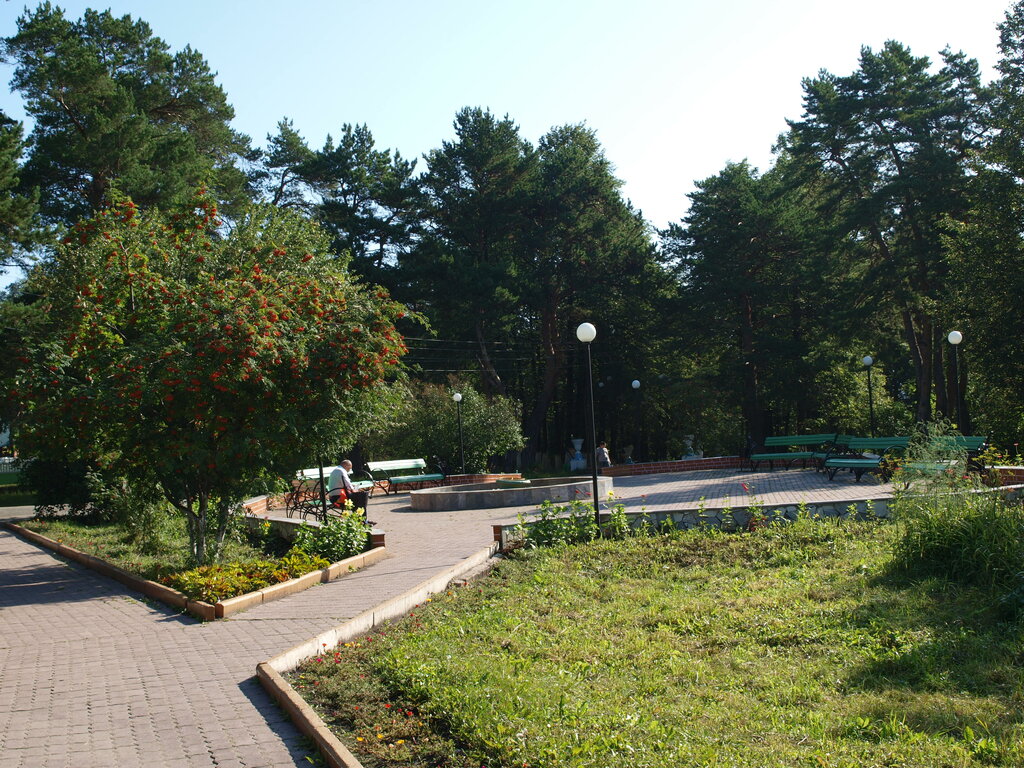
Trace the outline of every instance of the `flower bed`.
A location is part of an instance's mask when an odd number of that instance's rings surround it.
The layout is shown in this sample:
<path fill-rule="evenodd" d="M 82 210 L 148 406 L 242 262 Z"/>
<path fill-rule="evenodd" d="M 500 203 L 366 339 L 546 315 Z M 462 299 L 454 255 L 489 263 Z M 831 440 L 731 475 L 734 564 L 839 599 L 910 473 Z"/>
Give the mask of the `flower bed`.
<path fill-rule="evenodd" d="M 132 551 L 118 534 L 116 526 L 87 526 L 75 521 L 36 519 L 21 525 L 6 523 L 9 529 L 28 539 L 122 583 L 148 596 L 189 612 L 203 620 L 212 620 L 301 591 L 317 583 L 328 582 L 382 558 L 386 554 L 383 546 L 375 546 L 377 538 L 365 524 L 350 515 L 322 529 L 309 526 L 297 538 L 304 539 L 306 546 L 320 550 L 312 554 L 295 546 L 279 558 L 259 557 L 259 549 L 231 549 L 235 553 L 248 551 L 250 556 L 245 560 L 190 569 L 174 568 Z M 254 539 L 263 542 L 263 549 L 273 549 L 270 520 L 257 521 Z M 363 546 L 370 548 L 363 552 L 344 552 L 348 557 L 336 555 L 339 542 L 351 548 L 359 527 L 363 530 Z"/>

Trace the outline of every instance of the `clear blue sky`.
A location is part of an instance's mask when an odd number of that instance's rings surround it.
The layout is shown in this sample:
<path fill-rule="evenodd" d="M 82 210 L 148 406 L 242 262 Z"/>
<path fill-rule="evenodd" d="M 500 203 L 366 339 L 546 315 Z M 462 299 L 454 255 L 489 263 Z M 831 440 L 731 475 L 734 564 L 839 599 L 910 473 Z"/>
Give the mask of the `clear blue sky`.
<path fill-rule="evenodd" d="M 946 45 L 979 59 L 988 75 L 996 59 L 997 27 L 1010 3 L 1006 0 L 865 0 L 855 3 L 818 0 L 690 0 L 525 0 L 501 3 L 478 0 L 273 1 L 208 0 L 120 1 L 108 3 L 58 2 L 73 19 L 90 6 L 144 19 L 175 51 L 190 44 L 206 57 L 237 112 L 234 125 L 260 145 L 286 115 L 315 148 L 344 123 L 367 123 L 381 147 L 396 148 L 408 157 L 418 157 L 452 136 L 452 118 L 462 106 L 483 106 L 517 121 L 525 138 L 535 142 L 552 126 L 583 121 L 596 130 L 631 200 L 657 228 L 682 218 L 693 182 L 717 173 L 727 161 L 749 160 L 763 170 L 771 162 L 771 146 L 788 119 L 801 115 L 801 80 L 823 68 L 844 75 L 856 68 L 860 45 L 881 46 L 887 38 L 907 43 L 915 54 L 933 56 Z M 23 3 L 0 0 L 0 36 L 13 34 Z M 2 89 L 0 107 L 20 118 L 20 98 Z M 8 82 L 12 67 L 0 64 L 0 76 Z"/>

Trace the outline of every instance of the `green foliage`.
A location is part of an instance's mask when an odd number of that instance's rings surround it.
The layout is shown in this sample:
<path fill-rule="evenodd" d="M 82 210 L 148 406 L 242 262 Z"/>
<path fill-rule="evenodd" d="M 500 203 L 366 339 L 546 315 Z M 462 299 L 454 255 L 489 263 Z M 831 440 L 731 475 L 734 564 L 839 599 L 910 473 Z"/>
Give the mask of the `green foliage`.
<path fill-rule="evenodd" d="M 258 590 L 326 567 L 331 563 L 325 558 L 308 554 L 300 549 L 296 548 L 277 560 L 256 560 L 247 562 L 218 564 L 203 566 L 164 577 L 161 582 L 182 592 L 192 599 L 212 603 Z"/>
<path fill-rule="evenodd" d="M 36 496 L 37 513 L 44 516 L 60 514 L 67 514 L 74 517 L 85 516 L 92 514 L 91 496 L 86 481 L 86 477 L 91 468 L 88 462 L 81 460 L 69 460 L 38 458 L 19 463 L 22 478 L 22 485 Z"/>
<path fill-rule="evenodd" d="M 862 47 L 859 69 L 844 77 L 825 72 L 804 81 L 804 116 L 793 122 L 785 145 L 796 159 L 809 163 L 821 188 L 820 211 L 833 215 L 830 222 L 847 258 L 842 275 L 851 279 L 851 292 L 844 298 L 877 323 L 883 318 L 902 327 L 914 372 L 917 420 L 926 421 L 931 418 L 933 394 L 943 405 L 947 402 L 947 379 L 952 377 L 941 327 L 953 319 L 943 314 L 952 285 L 943 237 L 948 219 L 961 217 L 965 211 L 970 155 L 981 147 L 989 93 L 981 84 L 977 62 L 948 49 L 941 53 L 942 66 L 934 72 L 929 58 L 914 56 L 907 47 L 891 40 L 878 52 Z M 870 299 L 856 283 L 857 276 L 871 287 Z"/>
<path fill-rule="evenodd" d="M 902 498 L 894 505 L 903 526 L 903 536 L 896 544 L 895 551 L 898 564 L 911 571 L 940 575 L 951 580 L 983 587 L 1000 600 L 1011 615 L 1024 614 L 1024 508 L 1019 501 L 1006 501 L 996 492 L 978 493 L 952 492 L 945 495 L 909 496 Z"/>
<path fill-rule="evenodd" d="M 451 396 L 456 389 L 461 393 L 462 431 L 467 473 L 486 472 L 490 458 L 524 447 L 520 424 L 520 404 L 502 396 L 487 397 L 465 382 L 450 387 L 427 384 L 411 385 L 406 388 L 404 402 L 393 423 L 375 434 L 368 434 L 363 443 L 367 453 L 376 459 L 425 458 L 430 462 L 436 455 L 450 472 L 458 472 L 461 460 L 459 439 L 458 408 Z"/>
<path fill-rule="evenodd" d="M 20 16 L 17 33 L 3 41 L 4 57 L 15 66 L 11 87 L 25 98 L 25 109 L 32 119 L 31 152 L 22 174 L 26 187 L 41 187 L 40 209 L 51 220 L 70 224 L 100 208 L 115 188 L 145 206 L 165 206 L 185 202 L 200 182 L 212 183 L 220 199 L 238 202 L 245 198 L 244 177 L 234 164 L 248 151 L 248 139 L 229 128 L 234 112 L 203 57 L 189 46 L 173 55 L 145 22 L 88 9 L 77 22 L 66 19 L 61 9 L 46 2 Z"/>
<path fill-rule="evenodd" d="M 365 762 L 388 758 L 409 766 L 484 765 L 586 768 L 751 765 L 779 768 L 807 765 L 862 766 L 1016 766 L 1024 756 L 1015 702 L 1023 676 L 1015 660 L 1023 647 L 1018 626 L 1005 623 L 976 603 L 982 593 L 936 580 L 898 579 L 886 574 L 889 548 L 899 529 L 886 523 L 800 520 L 790 526 L 770 526 L 743 537 L 704 531 L 522 552 L 500 563 L 488 578 L 435 597 L 397 625 L 326 651 L 299 668 L 291 679 Z"/>
<path fill-rule="evenodd" d="M 339 515 L 329 515 L 327 522 L 317 527 L 308 525 L 304 522 L 296 532 L 295 543 L 296 548 L 317 556 L 325 558 L 330 562 L 336 562 L 361 553 L 367 549 L 371 527 L 367 524 L 364 512 L 351 509 L 351 503 L 347 501 L 345 510 Z"/>
<path fill-rule="evenodd" d="M 213 201 L 200 194 L 191 207 L 172 216 L 138 209 L 127 200 L 75 226 L 52 260 L 31 273 L 29 284 L 39 300 L 28 306 L 2 305 L 13 336 L 4 384 L 5 405 L 18 413 L 20 446 L 27 455 L 97 463 L 118 476 L 141 482 L 153 476 L 167 500 L 183 513 L 190 527 L 192 555 L 199 564 L 216 558 L 234 506 L 272 475 L 289 476 L 305 455 L 339 450 L 355 441 L 359 427 L 354 418 L 384 405 L 378 391 L 405 348 L 392 323 L 402 312 L 383 292 L 356 285 L 328 252 L 323 232 L 292 212 L 270 207 L 252 207 L 224 233 Z"/>
<path fill-rule="evenodd" d="M 151 553 L 160 550 L 169 532 L 169 519 L 173 511 L 152 478 L 137 479 L 110 477 L 104 473 L 94 470 L 85 474 L 85 483 L 93 509 L 93 518 L 105 522 L 111 522 L 122 526 L 128 535 L 137 542 L 142 553 Z"/>
<path fill-rule="evenodd" d="M 28 194 L 18 194 L 20 168 L 18 163 L 24 147 L 21 125 L 12 120 L 0 109 L 0 269 L 23 263 L 22 254 L 37 239 L 33 219 L 38 203 L 38 191 Z"/>
<path fill-rule="evenodd" d="M 518 515 L 518 521 L 515 531 L 516 539 L 529 549 L 559 545 L 571 545 L 595 540 L 599 535 L 593 505 L 583 500 L 575 499 L 565 505 L 558 505 L 550 501 L 544 501 L 528 523 L 522 515 Z"/>
<path fill-rule="evenodd" d="M 998 490 L 981 491 L 976 476 L 968 473 L 966 453 L 954 443 L 958 433 L 945 423 L 931 424 L 912 442 L 894 478 L 899 491 L 892 505 L 902 524 L 902 536 L 895 544 L 896 563 L 905 569 L 940 575 L 951 580 L 982 586 L 998 596 L 1012 613 L 1024 611 L 1024 591 L 1024 508 L 1019 501 L 1007 501 Z"/>

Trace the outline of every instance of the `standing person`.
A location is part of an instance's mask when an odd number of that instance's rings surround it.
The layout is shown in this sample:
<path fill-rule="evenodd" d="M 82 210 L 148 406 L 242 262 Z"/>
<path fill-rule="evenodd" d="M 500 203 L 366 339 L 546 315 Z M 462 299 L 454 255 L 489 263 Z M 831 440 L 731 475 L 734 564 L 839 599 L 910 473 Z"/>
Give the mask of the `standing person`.
<path fill-rule="evenodd" d="M 596 452 L 597 467 L 600 469 L 606 467 L 610 467 L 611 465 L 610 455 L 605 441 L 601 441 L 598 445 Z"/>
<path fill-rule="evenodd" d="M 347 499 L 352 501 L 355 509 L 362 509 L 365 517 L 368 506 L 368 494 L 364 491 L 357 491 L 351 482 L 350 475 L 352 468 L 351 460 L 342 460 L 341 465 L 333 470 L 330 476 L 328 494 L 332 504 L 339 507 Z"/>

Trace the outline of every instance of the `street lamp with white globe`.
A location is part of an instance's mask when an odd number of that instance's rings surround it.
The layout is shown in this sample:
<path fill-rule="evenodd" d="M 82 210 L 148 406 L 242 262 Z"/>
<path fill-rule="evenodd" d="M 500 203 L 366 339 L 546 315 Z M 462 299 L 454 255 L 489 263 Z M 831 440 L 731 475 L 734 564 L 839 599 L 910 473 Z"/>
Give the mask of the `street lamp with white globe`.
<path fill-rule="evenodd" d="M 867 370 L 867 379 L 869 399 L 869 410 L 870 436 L 875 437 L 875 419 L 873 405 L 873 396 L 871 372 L 874 360 L 870 355 L 863 357 L 862 362 Z"/>
<path fill-rule="evenodd" d="M 465 474 L 465 466 L 464 445 L 461 411 L 461 402 L 463 398 L 462 393 L 456 392 L 451 396 L 457 406 L 459 439 L 460 447 L 460 470 L 461 474 Z"/>
<path fill-rule="evenodd" d="M 955 410 L 958 428 L 964 429 L 963 418 L 963 412 L 960 391 L 960 380 L 958 354 L 958 348 L 963 339 L 963 334 L 957 330 L 953 330 L 948 334 L 947 339 L 952 347 L 952 351 L 954 367 L 955 401 Z"/>
<path fill-rule="evenodd" d="M 595 326 L 586 322 L 580 324 L 576 330 L 577 339 L 586 345 L 587 376 L 589 399 L 589 422 L 591 445 L 592 494 L 595 517 L 595 524 L 600 532 L 600 513 L 598 491 L 597 466 L 597 452 L 596 429 L 594 410 L 594 394 L 592 370 L 591 345 L 597 334 Z"/>

